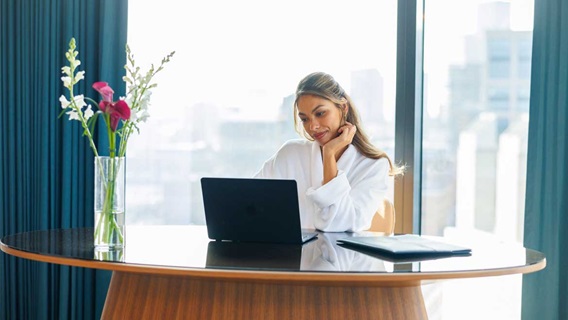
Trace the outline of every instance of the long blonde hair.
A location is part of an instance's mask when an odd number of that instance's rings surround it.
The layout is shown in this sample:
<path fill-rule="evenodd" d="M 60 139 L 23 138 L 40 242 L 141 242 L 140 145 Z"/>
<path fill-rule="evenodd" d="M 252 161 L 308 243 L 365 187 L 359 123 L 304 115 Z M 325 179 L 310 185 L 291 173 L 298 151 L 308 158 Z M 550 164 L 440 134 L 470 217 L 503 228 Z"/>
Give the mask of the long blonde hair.
<path fill-rule="evenodd" d="M 352 143 L 360 153 L 369 158 L 376 159 L 386 158 L 388 160 L 390 167 L 389 175 L 393 176 L 404 173 L 404 168 L 395 165 L 385 152 L 375 147 L 369 140 L 363 129 L 359 118 L 358 113 L 352 100 L 335 80 L 331 75 L 321 72 L 315 72 L 308 75 L 300 81 L 296 90 L 296 98 L 294 104 L 294 122 L 296 131 L 302 136 L 309 140 L 313 140 L 298 120 L 297 109 L 297 104 L 300 97 L 304 95 L 315 95 L 333 102 L 341 111 L 344 116 L 344 120 L 356 126 L 357 130 L 353 139 Z M 348 111 L 345 115 L 344 104 L 348 106 Z"/>

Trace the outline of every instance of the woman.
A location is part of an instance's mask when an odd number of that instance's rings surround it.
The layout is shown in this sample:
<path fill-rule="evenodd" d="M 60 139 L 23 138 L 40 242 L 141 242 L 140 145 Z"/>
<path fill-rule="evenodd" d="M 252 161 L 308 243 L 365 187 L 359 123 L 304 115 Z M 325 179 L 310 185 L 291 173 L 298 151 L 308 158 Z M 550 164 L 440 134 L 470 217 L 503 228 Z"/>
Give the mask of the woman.
<path fill-rule="evenodd" d="M 262 168 L 254 177 L 261 178 L 290 179 L 297 181 L 302 228 L 313 228 L 324 231 L 361 231 L 369 228 L 374 214 L 381 205 L 387 191 L 387 177 L 401 173 L 401 169 L 394 166 L 386 154 L 373 146 L 361 128 L 357 112 L 351 99 L 331 75 L 316 71 L 302 79 L 297 87 L 294 107 L 296 130 L 308 140 L 291 140 L 285 143 L 275 155 L 265 162 Z"/>

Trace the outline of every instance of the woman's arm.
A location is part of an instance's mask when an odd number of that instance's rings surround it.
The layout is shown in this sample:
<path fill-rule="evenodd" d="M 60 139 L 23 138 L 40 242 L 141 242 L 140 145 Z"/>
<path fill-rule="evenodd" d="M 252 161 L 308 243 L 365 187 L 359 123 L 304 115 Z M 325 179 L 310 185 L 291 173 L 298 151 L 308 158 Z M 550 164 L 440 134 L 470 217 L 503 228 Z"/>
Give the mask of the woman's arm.
<path fill-rule="evenodd" d="M 356 132 L 356 128 L 357 127 L 346 121 L 345 125 L 338 129 L 339 136 L 326 143 L 322 148 L 323 174 L 323 184 L 327 183 L 337 176 L 338 171 L 337 166 L 337 162 L 343 153 L 351 143 Z"/>
<path fill-rule="evenodd" d="M 324 185 L 316 189 L 310 188 L 305 195 L 314 203 L 316 208 L 314 224 L 317 229 L 324 231 L 361 231 L 370 227 L 372 219 L 386 195 L 388 188 L 387 184 L 389 165 L 386 159 L 375 160 L 367 159 L 354 168 L 350 168 L 350 177 L 349 181 L 345 172 L 339 170 L 337 176 Z"/>
<path fill-rule="evenodd" d="M 312 188 L 307 191 L 307 197 L 312 199 L 316 207 L 315 219 L 314 223 L 316 228 L 325 231 L 361 231 L 370 227 L 373 216 L 385 197 L 387 188 L 386 181 L 388 169 L 388 164 L 386 160 L 380 161 L 367 159 L 359 164 L 360 168 L 350 168 L 351 181 L 348 180 L 346 174 L 338 170 L 337 162 L 351 143 L 357 130 L 356 126 L 348 122 L 338 130 L 339 136 L 325 144 L 321 149 L 323 165 L 323 185 L 316 190 Z"/>

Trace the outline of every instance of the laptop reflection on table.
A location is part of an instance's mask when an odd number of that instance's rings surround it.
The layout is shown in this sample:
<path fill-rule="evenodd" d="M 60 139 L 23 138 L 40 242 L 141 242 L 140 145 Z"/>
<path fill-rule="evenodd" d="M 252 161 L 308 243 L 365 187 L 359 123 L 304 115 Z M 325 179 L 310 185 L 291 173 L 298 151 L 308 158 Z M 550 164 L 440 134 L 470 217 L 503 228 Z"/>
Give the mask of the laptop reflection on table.
<path fill-rule="evenodd" d="M 211 268 L 234 269 L 257 269 L 288 271 L 299 271 L 301 266 L 302 252 L 305 246 L 301 244 L 285 244 L 265 243 L 243 242 L 210 241 L 207 248 L 206 268 Z"/>

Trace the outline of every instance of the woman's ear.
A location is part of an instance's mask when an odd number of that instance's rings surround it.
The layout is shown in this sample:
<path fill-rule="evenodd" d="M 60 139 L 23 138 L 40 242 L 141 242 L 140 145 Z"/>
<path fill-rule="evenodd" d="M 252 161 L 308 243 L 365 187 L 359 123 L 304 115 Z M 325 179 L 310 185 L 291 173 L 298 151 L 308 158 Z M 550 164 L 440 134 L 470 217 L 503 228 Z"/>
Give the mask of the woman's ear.
<path fill-rule="evenodd" d="M 348 103 L 346 103 L 342 105 L 344 118 L 347 119 L 347 116 L 349 111 L 349 107 Z"/>

